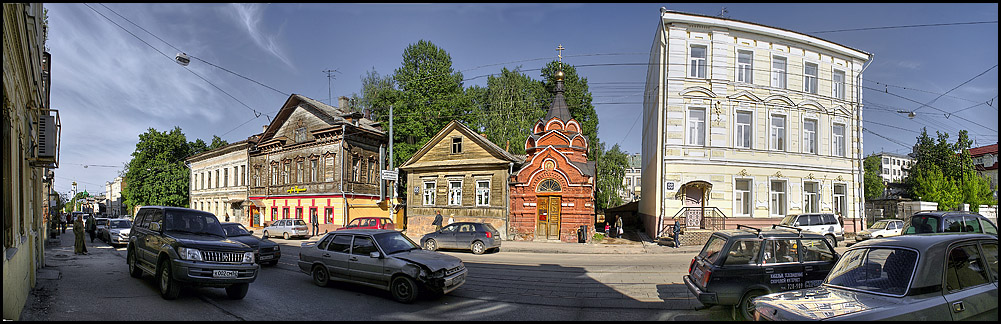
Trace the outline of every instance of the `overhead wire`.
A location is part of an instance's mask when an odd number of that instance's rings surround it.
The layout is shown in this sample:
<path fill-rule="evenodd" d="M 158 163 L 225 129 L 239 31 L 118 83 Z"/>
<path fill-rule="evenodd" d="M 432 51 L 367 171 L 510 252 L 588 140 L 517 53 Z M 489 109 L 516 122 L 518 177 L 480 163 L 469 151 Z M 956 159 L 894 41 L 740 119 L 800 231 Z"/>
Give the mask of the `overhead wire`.
<path fill-rule="evenodd" d="M 949 23 L 929 24 L 907 25 L 892 26 L 874 27 L 855 28 L 849 29 L 829 30 L 825 31 L 821 31 L 807 32 L 807 34 L 833 33 L 836 32 L 857 31 L 868 30 L 891 29 L 905 28 L 926 27 L 948 26 L 961 25 L 986 24 L 996 24 L 999 22 L 995 20 L 996 21 L 985 21 L 967 22 Z"/>

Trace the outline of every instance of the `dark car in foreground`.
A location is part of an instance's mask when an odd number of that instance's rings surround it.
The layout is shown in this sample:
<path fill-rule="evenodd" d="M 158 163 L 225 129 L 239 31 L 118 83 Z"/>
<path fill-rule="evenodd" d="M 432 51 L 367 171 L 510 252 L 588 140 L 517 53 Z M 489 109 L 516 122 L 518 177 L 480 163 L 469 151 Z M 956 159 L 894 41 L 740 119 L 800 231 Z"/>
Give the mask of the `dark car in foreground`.
<path fill-rule="evenodd" d="M 264 265 L 268 265 L 272 266 L 277 264 L 281 256 L 280 246 L 275 242 L 265 238 L 260 238 L 253 236 L 253 231 L 246 229 L 242 224 L 236 223 L 222 223 L 221 225 L 228 238 L 245 244 L 255 250 L 255 259 L 257 263 Z"/>
<path fill-rule="evenodd" d="M 250 284 L 256 280 L 259 268 L 254 259 L 254 250 L 245 244 L 227 238 L 216 216 L 207 212 L 186 208 L 154 206 L 145 206 L 140 208 L 135 219 L 135 224 L 130 232 L 126 258 L 130 275 L 135 278 L 141 278 L 147 274 L 155 277 L 162 298 L 170 300 L 178 297 L 182 285 L 225 288 L 228 296 L 233 299 L 243 299 L 246 295 Z"/>
<path fill-rule="evenodd" d="M 688 275 L 683 276 L 684 284 L 700 303 L 709 306 L 718 305 L 735 306 L 737 312 L 747 319 L 752 317 L 751 300 L 755 297 L 775 292 L 818 286 L 839 258 L 829 241 L 821 234 L 775 224 L 772 229 L 760 229 L 739 224 L 737 230 L 724 230 L 713 233 L 701 251 L 691 262 Z"/>
<path fill-rule="evenodd" d="M 421 239 L 421 246 L 430 251 L 434 251 L 438 249 L 462 249 L 469 250 L 475 254 L 481 254 L 488 250 L 492 249 L 499 251 L 501 244 L 499 233 L 492 225 L 485 223 L 463 222 L 457 222 L 444 227 L 440 230 L 426 234 Z"/>
<path fill-rule="evenodd" d="M 302 243 L 298 265 L 301 271 L 312 276 L 313 282 L 319 286 L 326 286 L 332 281 L 340 281 L 369 286 L 389 291 L 394 299 L 403 303 L 412 303 L 423 291 L 433 296 L 439 296 L 450 292 L 462 285 L 465 281 L 467 270 L 460 259 L 437 252 L 423 250 L 420 246 L 398 231 L 373 229 L 352 229 L 327 233 L 320 240 Z"/>
<path fill-rule="evenodd" d="M 872 321 L 936 321 L 975 320 L 996 322 L 998 318 L 998 240 L 996 236 L 981 234 L 941 234 L 902 235 L 888 238 L 872 239 L 856 244 L 848 250 L 819 287 L 773 294 L 759 297 L 754 300 L 755 318 L 761 320 L 785 320 L 804 321 L 827 320 Z"/>
<path fill-rule="evenodd" d="M 906 226 L 900 235 L 931 233 L 980 233 L 998 236 L 997 226 L 988 219 L 982 215 L 964 212 L 918 212 L 905 221 Z"/>

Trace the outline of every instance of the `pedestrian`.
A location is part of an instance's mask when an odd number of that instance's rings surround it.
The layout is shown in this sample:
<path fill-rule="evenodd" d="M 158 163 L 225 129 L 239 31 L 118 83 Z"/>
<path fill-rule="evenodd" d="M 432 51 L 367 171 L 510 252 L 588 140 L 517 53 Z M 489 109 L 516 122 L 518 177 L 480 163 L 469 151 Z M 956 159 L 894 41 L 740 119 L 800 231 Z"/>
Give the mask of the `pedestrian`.
<path fill-rule="evenodd" d="M 674 248 L 677 248 L 681 246 L 680 239 L 681 232 L 681 228 L 678 220 L 675 220 L 672 233 L 673 231 Z"/>
<path fill-rule="evenodd" d="M 622 218 L 618 215 L 616 215 L 616 223 L 615 228 L 616 226 L 617 236 L 615 237 L 621 237 L 624 231 L 623 232 L 622 223 Z"/>
<path fill-rule="evenodd" d="M 230 222 L 230 215 L 229 217 L 228 213 L 224 214 L 225 216 L 225 222 Z"/>
<path fill-rule="evenodd" d="M 73 223 L 72 214 L 66 214 L 65 219 L 66 217 L 65 226 L 69 227 L 67 226 L 72 223 Z"/>
<path fill-rule="evenodd" d="M 87 233 L 89 234 L 91 243 L 93 243 L 96 236 L 96 231 L 97 223 L 96 225 L 96 220 L 93 215 L 89 216 L 88 217 L 86 228 Z"/>
<path fill-rule="evenodd" d="M 436 211 L 436 214 L 434 219 L 432 225 L 436 226 L 436 231 L 440 231 L 442 227 L 443 218 L 439 211 Z"/>
<path fill-rule="evenodd" d="M 319 228 L 318 217 L 315 215 L 314 214 L 312 218 L 311 216 L 311 223 L 313 232 L 313 236 L 319 235 L 318 234 Z"/>
<path fill-rule="evenodd" d="M 606 220 L 604 228 L 604 232 L 606 235 L 606 236 L 610 237 L 610 225 Z"/>
<path fill-rule="evenodd" d="M 83 220 L 82 216 L 78 216 L 73 225 L 74 243 L 74 254 L 88 254 L 86 246 L 84 239 L 84 227 Z"/>
<path fill-rule="evenodd" d="M 453 219 L 454 214 L 450 214 L 450 216 L 448 220 L 448 224 L 450 225 L 454 223 L 454 217 Z"/>

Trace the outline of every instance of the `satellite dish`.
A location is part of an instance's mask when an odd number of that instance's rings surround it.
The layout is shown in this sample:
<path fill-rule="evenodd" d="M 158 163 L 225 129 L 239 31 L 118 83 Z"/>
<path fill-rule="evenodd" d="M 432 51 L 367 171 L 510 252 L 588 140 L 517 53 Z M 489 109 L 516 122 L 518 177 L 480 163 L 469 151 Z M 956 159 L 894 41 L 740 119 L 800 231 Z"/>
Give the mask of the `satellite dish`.
<path fill-rule="evenodd" d="M 178 53 L 175 58 L 175 61 L 179 64 L 183 66 L 187 66 L 190 62 L 190 58 L 184 53 Z"/>

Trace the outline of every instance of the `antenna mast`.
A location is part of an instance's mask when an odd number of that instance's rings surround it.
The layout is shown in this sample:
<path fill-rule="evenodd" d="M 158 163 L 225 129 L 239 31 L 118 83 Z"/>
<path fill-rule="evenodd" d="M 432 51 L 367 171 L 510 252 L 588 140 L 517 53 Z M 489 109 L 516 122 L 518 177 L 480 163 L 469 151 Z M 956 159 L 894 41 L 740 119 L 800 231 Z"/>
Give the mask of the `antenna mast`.
<path fill-rule="evenodd" d="M 328 78 L 328 105 L 332 106 L 332 99 L 331 80 L 332 78 L 336 78 L 337 77 L 331 74 L 334 73 L 341 73 L 337 70 L 336 69 L 332 70 L 328 70 L 320 71 L 326 73 Z"/>

